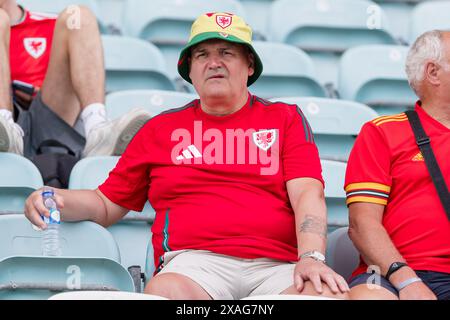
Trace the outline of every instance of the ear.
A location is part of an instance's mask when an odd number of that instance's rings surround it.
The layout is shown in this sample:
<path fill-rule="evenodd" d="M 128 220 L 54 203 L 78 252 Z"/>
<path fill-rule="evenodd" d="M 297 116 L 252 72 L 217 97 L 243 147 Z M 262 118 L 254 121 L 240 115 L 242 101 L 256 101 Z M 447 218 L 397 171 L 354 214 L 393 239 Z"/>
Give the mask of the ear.
<path fill-rule="evenodd" d="M 253 53 L 249 52 L 248 57 L 249 74 L 249 77 L 253 75 L 255 71 L 255 59 Z"/>
<path fill-rule="evenodd" d="M 425 80 L 429 83 L 434 86 L 436 86 L 440 84 L 439 71 L 441 68 L 439 65 L 434 62 L 431 62 L 431 61 L 426 63 L 425 68 Z"/>

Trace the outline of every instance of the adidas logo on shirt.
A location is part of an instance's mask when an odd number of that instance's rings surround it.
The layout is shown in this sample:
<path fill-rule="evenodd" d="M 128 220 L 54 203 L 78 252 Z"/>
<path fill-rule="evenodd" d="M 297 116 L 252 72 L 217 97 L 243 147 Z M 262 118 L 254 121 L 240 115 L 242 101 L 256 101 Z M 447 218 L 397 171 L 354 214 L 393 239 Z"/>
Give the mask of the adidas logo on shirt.
<path fill-rule="evenodd" d="M 176 158 L 176 160 L 180 161 L 186 159 L 198 158 L 202 158 L 202 154 L 199 151 L 195 146 L 196 145 L 190 145 L 187 149 L 189 150 L 184 150 L 181 155 Z"/>

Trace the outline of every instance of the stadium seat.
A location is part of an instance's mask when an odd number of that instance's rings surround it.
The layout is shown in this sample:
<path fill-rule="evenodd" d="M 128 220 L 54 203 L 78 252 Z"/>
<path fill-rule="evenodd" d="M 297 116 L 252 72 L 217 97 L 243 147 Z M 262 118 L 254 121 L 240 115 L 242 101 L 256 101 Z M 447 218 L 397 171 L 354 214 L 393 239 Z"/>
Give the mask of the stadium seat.
<path fill-rule="evenodd" d="M 281 101 L 290 104 L 294 104 L 298 105 L 308 120 L 314 133 L 314 138 L 319 150 L 320 158 L 324 159 L 342 161 L 346 162 L 354 143 L 356 136 L 358 135 L 363 124 L 377 117 L 377 113 L 367 106 L 356 102 L 332 99 L 305 97 L 283 97 L 270 99 L 273 101 Z"/>
<path fill-rule="evenodd" d="M 323 0 L 319 1 L 313 0 L 279 0 L 273 2 L 269 19 L 269 40 L 286 43 L 297 46 L 309 54 L 317 67 L 318 76 L 322 83 L 337 83 L 337 67 L 340 55 L 345 50 L 354 46 L 366 44 L 394 44 L 395 40 L 389 31 L 386 16 L 379 6 L 370 1 L 362 0 L 343 0 L 337 1 Z"/>
<path fill-rule="evenodd" d="M 413 91 L 409 86 L 405 70 L 405 64 L 408 48 L 403 46 L 374 45 L 353 48 L 346 51 L 341 60 L 339 74 L 339 93 L 343 99 L 352 100 L 360 102 L 370 106 L 381 115 L 396 114 L 414 106 L 417 98 Z"/>
<path fill-rule="evenodd" d="M 125 9 L 126 1 L 124 0 L 95 0 L 99 11 L 98 14 L 106 29 L 108 34 L 123 34 L 123 13 Z"/>
<path fill-rule="evenodd" d="M 43 181 L 40 173 L 36 166 L 30 161 L 24 157 L 10 153 L 0 153 L 0 214 L 6 214 L 23 213 L 25 201 L 30 194 L 37 189 L 43 187 Z"/>
<path fill-rule="evenodd" d="M 101 291 L 79 291 L 75 292 L 70 292 L 60 293 L 53 296 L 47 300 L 169 300 L 163 297 L 154 295 L 138 293 L 123 292 L 119 292 L 107 291 L 109 292 Z"/>
<path fill-rule="evenodd" d="M 159 50 L 152 44 L 139 39 L 117 36 L 102 36 L 105 58 L 106 80 L 106 88 L 107 92 L 132 89 L 150 89 L 175 90 L 175 86 L 166 73 L 164 58 Z"/>
<path fill-rule="evenodd" d="M 107 116 L 112 119 L 117 118 L 126 113 L 134 108 L 139 107 L 143 108 L 149 111 L 151 114 L 156 115 L 166 110 L 181 107 L 193 100 L 198 98 L 197 95 L 179 92 L 158 90 L 130 90 L 126 91 L 120 91 L 111 93 L 106 96 L 106 106 Z"/>
<path fill-rule="evenodd" d="M 15 256 L 0 260 L 0 300 L 40 300 L 47 299 L 59 292 L 75 290 L 88 290 L 117 291 L 134 292 L 134 286 L 133 281 L 129 273 L 116 261 L 104 258 L 80 257 L 76 258 L 70 257 L 48 257 L 26 256 Z"/>
<path fill-rule="evenodd" d="M 270 8 L 274 0 L 239 0 L 243 7 L 247 16 L 246 22 L 252 27 L 253 33 L 253 38 L 256 40 L 267 40 L 268 26 Z"/>
<path fill-rule="evenodd" d="M 326 93 L 324 88 L 317 82 L 313 63 L 306 53 L 296 47 L 284 44 L 255 41 L 253 44 L 256 51 L 260 57 L 264 66 L 262 76 L 248 89 L 255 95 L 265 98 L 269 98 L 277 96 L 310 96 L 325 97 Z"/>
<path fill-rule="evenodd" d="M 153 221 L 155 213 L 152 207 L 147 203 L 142 213 L 135 212 L 131 212 L 121 221 L 109 227 L 108 229 L 114 237 L 119 247 L 121 255 L 121 262 L 124 267 L 139 266 L 144 270 L 146 259 L 147 246 L 151 237 L 150 223 Z M 96 189 L 108 177 L 108 173 L 114 168 L 120 157 L 90 157 L 80 160 L 73 168 L 69 181 L 69 189 Z"/>
<path fill-rule="evenodd" d="M 200 15 L 209 12 L 230 12 L 241 16 L 245 16 L 244 10 L 241 4 L 235 0 L 223 0 L 219 1 L 201 0 L 127 0 L 124 15 L 124 33 L 129 36 L 138 37 L 145 40 L 150 41 L 158 47 L 163 53 L 167 63 L 167 70 L 172 79 L 178 78 L 177 67 L 178 58 L 182 47 L 186 44 L 189 37 L 192 22 Z"/>
<path fill-rule="evenodd" d="M 346 163 L 328 160 L 321 160 L 323 178 L 325 182 L 325 198 L 327 207 L 328 225 L 328 232 L 332 232 L 339 227 L 348 226 L 348 212 L 345 200 L 346 200 L 346 195 L 343 188 L 345 180 Z"/>
<path fill-rule="evenodd" d="M 420 0 L 376 0 L 373 2 L 377 2 L 385 13 L 389 22 L 390 31 L 397 41 L 403 44 L 407 44 L 409 42 L 410 22 L 411 14 L 416 5 L 422 1 Z"/>
<path fill-rule="evenodd" d="M 348 235 L 348 227 L 344 227 L 337 229 L 328 235 L 327 247 L 326 256 L 327 265 L 331 267 L 334 271 L 338 273 L 342 276 L 348 281 L 352 273 L 358 265 L 359 261 L 359 254 L 353 243 L 350 239 Z"/>
<path fill-rule="evenodd" d="M 411 44 L 415 41 L 417 37 L 424 33 L 424 32 L 436 29 L 446 30 L 450 30 L 450 21 L 449 17 L 450 7 L 450 1 L 425 1 L 418 4 L 414 9 L 411 14 L 410 23 L 410 29 L 409 40 Z"/>
<path fill-rule="evenodd" d="M 106 33 L 106 28 L 104 24 L 101 20 L 99 15 L 100 11 L 95 0 L 61 0 L 53 1 L 31 0 L 17 0 L 18 4 L 23 5 L 27 9 L 36 12 L 58 14 L 62 12 L 63 10 L 68 9 L 70 14 L 77 14 L 77 11 L 71 9 L 71 5 L 82 5 L 88 7 L 94 13 L 98 20 L 101 33 Z"/>

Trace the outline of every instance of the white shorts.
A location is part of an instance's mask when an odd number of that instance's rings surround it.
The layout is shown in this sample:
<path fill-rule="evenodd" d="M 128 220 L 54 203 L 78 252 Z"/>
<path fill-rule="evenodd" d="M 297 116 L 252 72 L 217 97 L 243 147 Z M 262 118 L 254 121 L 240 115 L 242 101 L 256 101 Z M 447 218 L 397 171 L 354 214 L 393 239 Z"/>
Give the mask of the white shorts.
<path fill-rule="evenodd" d="M 279 294 L 293 285 L 294 281 L 293 275 L 295 266 L 294 263 L 286 262 L 263 258 L 257 259 L 245 259 L 218 254 L 202 250 L 181 250 L 179 251 L 168 252 L 164 254 L 163 268 L 156 276 L 165 273 L 177 273 L 185 276 L 198 283 L 214 300 L 235 300 L 250 296 L 260 295 Z"/>

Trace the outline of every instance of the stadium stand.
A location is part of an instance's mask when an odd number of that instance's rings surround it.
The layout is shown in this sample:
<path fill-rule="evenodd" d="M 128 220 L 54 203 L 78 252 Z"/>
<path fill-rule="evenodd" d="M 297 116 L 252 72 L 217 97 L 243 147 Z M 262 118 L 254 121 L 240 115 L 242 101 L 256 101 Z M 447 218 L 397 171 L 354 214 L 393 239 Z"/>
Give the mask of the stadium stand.
<path fill-rule="evenodd" d="M 416 38 L 423 33 L 427 31 L 435 29 L 450 30 L 450 21 L 449 17 L 450 7 L 450 1 L 424 1 L 418 4 L 413 10 L 411 14 L 410 23 L 410 33 L 409 40 L 412 44 Z M 424 18 L 426 17 L 433 17 L 431 18 Z"/>
<path fill-rule="evenodd" d="M 106 88 L 107 92 L 131 89 L 146 89 L 151 88 L 165 90 L 175 90 L 175 85 L 170 79 L 166 72 L 164 58 L 159 50 L 152 44 L 139 39 L 126 37 L 105 35 L 102 39 L 104 49 L 106 76 Z"/>
<path fill-rule="evenodd" d="M 264 65 L 263 73 L 257 81 L 248 88 L 254 94 L 264 98 L 269 98 L 277 96 L 309 96 L 326 97 L 325 89 L 321 86 L 316 78 L 315 69 L 312 61 L 306 53 L 299 49 L 290 45 L 279 43 L 255 41 L 253 44 Z"/>
<path fill-rule="evenodd" d="M 245 13 L 241 4 L 235 0 L 223 0 L 219 1 L 199 0 L 154 0 L 150 1 L 144 0 L 128 0 L 126 4 L 124 15 L 124 34 L 131 36 L 136 37 L 152 42 L 162 51 L 167 62 L 167 68 L 169 75 L 173 78 L 179 78 L 176 68 L 179 54 L 189 37 L 190 27 L 193 21 L 201 14 L 208 12 L 231 12 L 236 14 L 245 18 Z"/>
<path fill-rule="evenodd" d="M 373 2 L 362 0 L 319 1 L 313 0 L 298 1 L 294 0 L 278 0 L 273 3 L 270 14 L 269 23 L 269 40 L 291 44 L 299 47 L 309 54 L 317 67 L 318 76 L 322 83 L 337 83 L 337 67 L 340 56 L 346 49 L 359 45 L 368 44 L 394 44 L 395 40 L 389 30 L 386 16 L 380 7 Z"/>
<path fill-rule="evenodd" d="M 119 117 L 136 107 L 140 107 L 145 109 L 154 115 L 158 114 L 169 109 L 182 107 L 191 101 L 198 98 L 198 95 L 180 92 L 157 90 L 129 90 L 127 91 L 119 91 L 111 93 L 106 96 L 106 110 L 109 118 L 114 119 Z"/>
<path fill-rule="evenodd" d="M 152 207 L 147 203 L 142 213 L 135 212 L 131 212 L 121 221 L 109 227 L 108 230 L 112 234 L 118 245 L 121 256 L 121 263 L 124 267 L 139 266 L 143 271 L 146 263 L 146 255 L 150 254 L 153 260 L 153 253 L 150 241 L 150 248 L 147 252 L 147 245 L 151 238 L 150 224 L 153 222 L 155 213 Z M 107 178 L 108 174 L 115 166 L 120 157 L 93 157 L 85 158 L 78 162 L 72 170 L 69 182 L 69 189 L 96 189 Z"/>
<path fill-rule="evenodd" d="M 8 153 L 0 153 L 0 215 L 7 214 L 23 214 L 25 201 L 29 195 L 37 189 L 43 186 L 43 181 L 40 173 L 36 166 L 32 162 L 25 158 L 16 154 Z"/>
<path fill-rule="evenodd" d="M 376 118 L 378 114 L 366 105 L 350 101 L 331 99 L 308 97 L 282 97 L 270 99 L 273 101 L 280 101 L 298 105 L 308 120 L 312 128 L 321 159 L 341 161 L 346 162 L 354 143 L 355 139 L 364 123 Z"/>
<path fill-rule="evenodd" d="M 247 18 L 246 20 L 249 25 L 252 26 L 253 32 L 253 39 L 262 41 L 267 40 L 268 28 L 268 24 L 269 18 L 270 8 L 272 4 L 275 0 L 240 0 L 240 2 L 244 8 Z"/>
<path fill-rule="evenodd" d="M 405 71 L 405 59 L 409 48 L 402 46 L 376 45 L 369 45 L 352 48 L 346 51 L 341 60 L 339 70 L 339 93 L 343 99 L 357 101 L 365 104 L 375 109 L 380 115 L 391 114 L 396 114 L 414 106 L 417 98 L 412 89 L 410 88 Z"/>
<path fill-rule="evenodd" d="M 120 264 L 120 254 L 116 242 L 110 233 L 102 227 L 92 222 L 86 221 L 73 223 L 67 222 L 61 225 L 60 230 L 62 256 L 58 257 L 42 257 L 42 231 L 37 231 L 23 215 L 0 216 L 0 240 L 2 244 L 0 248 L 0 299 L 46 299 L 58 291 L 63 291 L 67 289 L 68 272 L 80 272 L 74 286 L 78 281 L 80 286 L 86 290 L 117 290 L 134 292 L 134 283 L 129 273 Z M 76 266 L 80 269 L 70 271 L 70 266 Z"/>
<path fill-rule="evenodd" d="M 348 235 L 348 228 L 346 227 L 337 229 L 328 235 L 326 258 L 327 264 L 334 270 L 342 276 L 348 281 L 352 273 L 358 265 L 359 261 L 359 254 L 357 250 L 354 246 Z"/>

